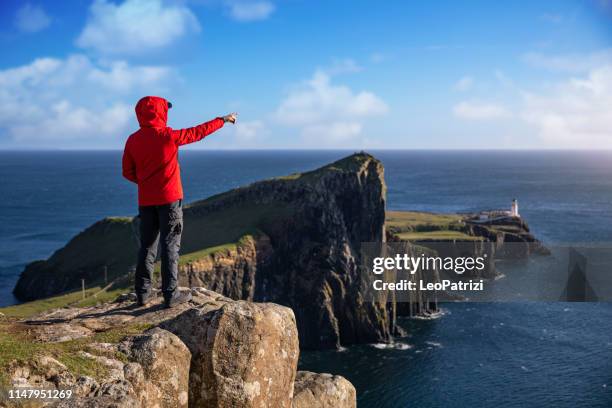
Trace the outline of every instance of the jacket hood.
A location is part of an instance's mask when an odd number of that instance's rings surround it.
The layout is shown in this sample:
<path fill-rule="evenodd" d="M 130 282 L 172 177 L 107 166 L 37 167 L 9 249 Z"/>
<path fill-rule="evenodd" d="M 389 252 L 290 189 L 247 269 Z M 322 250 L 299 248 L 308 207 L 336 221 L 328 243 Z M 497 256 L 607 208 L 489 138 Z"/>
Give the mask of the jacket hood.
<path fill-rule="evenodd" d="M 140 127 L 166 127 L 167 121 L 168 105 L 168 101 L 163 98 L 155 96 L 145 96 L 138 101 L 135 108 L 136 114 Z"/>

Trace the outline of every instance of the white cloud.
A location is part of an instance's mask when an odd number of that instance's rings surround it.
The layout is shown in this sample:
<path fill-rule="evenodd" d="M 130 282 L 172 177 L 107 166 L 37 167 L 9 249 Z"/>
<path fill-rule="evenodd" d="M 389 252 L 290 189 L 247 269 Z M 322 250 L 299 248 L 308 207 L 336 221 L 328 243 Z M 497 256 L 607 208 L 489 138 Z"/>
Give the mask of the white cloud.
<path fill-rule="evenodd" d="M 15 18 L 15 26 L 21 31 L 27 33 L 33 33 L 46 29 L 51 23 L 51 19 L 42 7 L 28 3 L 27 3 L 18 9 Z"/>
<path fill-rule="evenodd" d="M 54 146 L 59 141 L 83 140 L 83 138 L 104 136 L 108 137 L 125 136 L 117 133 L 127 126 L 132 115 L 132 109 L 125 104 L 117 103 L 101 110 L 93 110 L 80 106 L 73 106 L 66 100 L 60 100 L 47 108 L 37 121 L 24 121 L 13 125 L 10 129 L 10 134 L 16 142 L 20 142 L 31 145 L 33 141 L 45 144 L 51 142 Z"/>
<path fill-rule="evenodd" d="M 353 139 L 361 134 L 363 127 L 363 121 L 368 118 L 384 115 L 389 111 L 386 103 L 373 93 L 366 91 L 356 92 L 345 86 L 332 84 L 330 75 L 321 70 L 317 70 L 312 78 L 293 87 L 277 109 L 274 116 L 279 123 L 299 129 L 306 143 L 322 142 L 328 145 Z"/>
<path fill-rule="evenodd" d="M 547 91 L 538 93 L 534 92 L 525 92 L 524 101 L 523 119 L 536 128 L 539 135 L 545 143 L 554 147 L 581 148 L 612 148 L 612 64 L 593 69 L 584 77 L 569 79 L 558 84 Z"/>
<path fill-rule="evenodd" d="M 505 94 L 499 89 L 494 93 L 505 99 L 483 101 L 464 101 L 453 106 L 453 114 L 459 118 L 469 120 L 490 120 L 497 124 L 502 124 L 501 129 L 515 128 L 512 145 L 517 146 L 533 146 L 551 148 L 591 149 L 612 148 L 612 49 L 606 49 L 586 54 L 534 56 L 528 61 L 532 66 L 561 73 L 572 72 L 564 78 L 551 83 L 546 83 L 526 89 L 499 70 L 495 72 L 498 84 L 504 88 Z M 499 121 L 509 117 L 516 119 L 511 121 Z M 505 106 L 513 106 L 512 111 Z"/>
<path fill-rule="evenodd" d="M 612 64 L 612 49 L 606 49 L 587 54 L 559 55 L 547 55 L 532 52 L 524 55 L 522 59 L 528 64 L 534 67 L 548 70 L 575 73 L 583 73 L 600 66 L 608 64 Z"/>
<path fill-rule="evenodd" d="M 95 0 L 90 9 L 90 14 L 86 25 L 77 40 L 77 45 L 83 48 L 94 50 L 104 54 L 140 54 L 152 49 L 157 49 L 165 47 L 189 32 L 196 32 L 201 29 L 195 16 L 187 7 L 180 5 L 164 5 L 161 0 L 127 0 L 118 5 L 106 0 Z"/>
<path fill-rule="evenodd" d="M 155 83 L 169 76 L 171 70 L 167 67 L 161 66 L 130 66 L 126 61 L 116 61 L 110 64 L 109 70 L 105 70 L 92 67 L 91 71 L 88 75 L 88 79 L 101 84 L 107 88 L 118 91 L 127 92 L 133 88 L 141 86 L 145 88 L 148 84 Z"/>
<path fill-rule="evenodd" d="M 463 92 L 469 90 L 473 86 L 474 82 L 473 78 L 470 76 L 464 76 L 455 83 L 453 88 L 457 91 Z"/>
<path fill-rule="evenodd" d="M 457 104 L 453 107 L 453 114 L 459 118 L 469 120 L 489 120 L 502 118 L 510 116 L 511 114 L 506 108 L 498 104 L 488 102 L 468 101 L 464 101 Z"/>
<path fill-rule="evenodd" d="M 236 126 L 235 131 L 238 142 L 251 142 L 255 140 L 264 130 L 264 125 L 262 121 L 258 120 L 249 121 L 243 122 L 238 121 L 235 126 Z"/>
<path fill-rule="evenodd" d="M 226 0 L 225 2 L 229 10 L 230 17 L 237 21 L 244 22 L 254 21 L 267 19 L 275 10 L 274 4 L 269 1 L 245 0 Z"/>
<path fill-rule="evenodd" d="M 107 66 L 94 63 L 84 55 L 73 55 L 65 59 L 49 58 L 39 58 L 29 64 L 0 71 L 0 132 L 15 141 L 17 145 L 37 146 L 41 143 L 46 146 L 61 147 L 89 146 L 99 144 L 108 146 L 124 138 L 134 114 L 131 105 L 137 92 L 163 89 L 163 84 L 167 82 L 170 71 L 167 67 L 141 66 L 131 66 L 124 62 L 115 62 Z M 129 104 L 124 102 L 123 98 L 129 98 Z"/>

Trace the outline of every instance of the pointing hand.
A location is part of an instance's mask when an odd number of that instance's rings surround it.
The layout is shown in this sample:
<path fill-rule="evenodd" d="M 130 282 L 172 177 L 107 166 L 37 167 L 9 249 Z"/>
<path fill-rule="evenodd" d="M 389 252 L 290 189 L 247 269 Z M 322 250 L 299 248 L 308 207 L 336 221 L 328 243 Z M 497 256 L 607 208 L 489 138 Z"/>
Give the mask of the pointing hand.
<path fill-rule="evenodd" d="M 235 112 L 226 115 L 222 117 L 225 123 L 229 122 L 233 124 L 235 124 L 237 117 L 238 114 Z"/>

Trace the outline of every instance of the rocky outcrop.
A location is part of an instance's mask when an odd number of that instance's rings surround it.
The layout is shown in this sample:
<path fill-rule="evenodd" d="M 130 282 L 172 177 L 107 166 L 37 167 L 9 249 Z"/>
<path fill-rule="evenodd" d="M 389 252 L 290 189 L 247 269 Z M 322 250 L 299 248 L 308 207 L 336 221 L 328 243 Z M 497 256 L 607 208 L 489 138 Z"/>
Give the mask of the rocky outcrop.
<path fill-rule="evenodd" d="M 151 306 L 134 307 L 133 296 L 122 296 L 116 302 L 94 307 L 77 309 L 71 308 L 55 310 L 15 324 L 15 332 L 28 333 L 28 341 L 52 343 L 50 339 L 61 338 L 53 333 L 64 331 L 66 325 L 83 328 L 74 331 L 75 335 L 62 338 L 55 350 L 71 347 L 70 352 L 99 366 L 97 377 L 80 375 L 59 360 L 68 357 L 58 354 L 57 359 L 47 355 L 32 356 L 30 361 L 15 361 L 9 374 L 14 387 L 71 388 L 75 394 L 70 400 L 46 402 L 48 406 L 67 407 L 280 407 L 303 406 L 305 388 L 311 390 L 308 400 L 321 407 L 354 406 L 355 391 L 351 384 L 341 377 L 326 376 L 306 382 L 302 375 L 295 383 L 299 348 L 295 318 L 291 309 L 275 304 L 235 301 L 203 288 L 192 288 L 193 301 L 173 309 L 162 309 L 160 296 Z M 111 337 L 103 334 L 124 330 L 128 333 L 135 327 L 142 327 L 143 332 L 119 337 L 117 342 L 99 342 L 100 338 Z M 294 397 L 294 383 L 299 392 L 298 401 Z"/>
<path fill-rule="evenodd" d="M 126 363 L 121 361 L 83 351 L 83 354 L 112 368 L 110 375 L 100 383 L 90 377 L 79 377 L 73 383 L 67 382 L 61 386 L 75 389 L 76 396 L 53 406 L 60 407 L 137 407 L 184 408 L 188 407 L 189 370 L 191 358 L 191 354 L 185 345 L 178 337 L 167 331 L 157 328 L 145 332 L 143 335 L 128 338 L 122 346 L 130 361 Z M 102 348 L 106 352 L 112 351 L 117 353 L 117 346 L 108 344 L 94 344 L 94 347 Z"/>
<path fill-rule="evenodd" d="M 474 222 L 466 221 L 466 232 L 471 235 L 484 238 L 486 241 L 495 243 L 496 258 L 524 258 L 534 254 L 547 255 L 551 252 L 532 234 L 526 221 L 519 217 L 506 217 L 506 218 L 489 222 Z"/>
<path fill-rule="evenodd" d="M 295 384 L 293 403 L 292 408 L 325 408 L 329 407 L 340 408 L 356 408 L 356 391 L 353 385 L 341 376 L 334 376 L 330 374 L 321 374 L 305 371 L 298 371 Z"/>

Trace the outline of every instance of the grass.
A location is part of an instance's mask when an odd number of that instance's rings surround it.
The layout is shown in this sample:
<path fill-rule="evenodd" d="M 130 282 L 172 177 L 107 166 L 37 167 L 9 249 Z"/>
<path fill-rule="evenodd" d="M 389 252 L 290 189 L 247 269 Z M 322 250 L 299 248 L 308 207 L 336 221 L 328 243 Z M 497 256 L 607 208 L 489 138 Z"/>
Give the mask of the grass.
<path fill-rule="evenodd" d="M 179 256 L 179 267 L 202 259 L 222 251 L 228 251 L 235 250 L 239 244 L 239 242 L 234 243 L 230 243 L 207 248 L 197 251 L 189 253 Z M 155 263 L 154 276 L 157 278 L 159 278 L 161 271 L 161 262 L 159 261 Z"/>
<path fill-rule="evenodd" d="M 419 241 L 432 240 L 441 241 L 464 240 L 482 240 L 482 238 L 470 235 L 464 233 L 459 231 L 449 230 L 437 230 L 435 231 L 413 232 L 408 232 L 396 234 L 396 236 L 402 240 L 411 241 Z"/>
<path fill-rule="evenodd" d="M 131 285 L 128 285 L 120 287 L 111 287 L 110 289 L 97 292 L 93 295 L 80 300 L 70 305 L 74 307 L 89 307 L 104 303 L 111 301 L 115 299 L 120 295 L 127 292 L 131 291 Z"/>
<path fill-rule="evenodd" d="M 282 179 L 293 180 L 301 178 L 306 180 L 315 178 L 322 175 L 326 172 L 335 172 L 350 173 L 359 171 L 364 164 L 369 160 L 374 159 L 371 155 L 361 152 L 349 156 L 314 170 L 287 176 Z"/>
<path fill-rule="evenodd" d="M 109 223 L 122 224 L 129 224 L 133 222 L 133 217 L 123 216 L 109 216 L 111 217 L 106 217 L 106 219 Z"/>
<path fill-rule="evenodd" d="M 311 178 L 320 175 L 325 171 L 344 172 L 353 172 L 358 171 L 365 162 L 374 158 L 366 153 L 360 152 L 344 158 L 315 170 L 299 173 L 295 173 L 283 176 L 274 177 L 274 180 L 294 181 L 294 180 Z"/>
<path fill-rule="evenodd" d="M 23 303 L 18 305 L 0 308 L 0 313 L 4 314 L 7 318 L 25 319 L 50 310 L 69 306 L 80 307 L 86 307 L 114 300 L 118 295 L 127 291 L 129 286 L 126 280 L 106 290 L 100 286 L 96 286 L 85 290 L 85 300 L 81 291 L 75 291 L 44 299 Z"/>
<path fill-rule="evenodd" d="M 344 158 L 323 167 L 318 170 L 331 170 L 347 172 L 351 172 L 358 171 L 363 165 L 367 161 L 373 158 L 372 156 L 364 152 L 360 152 Z"/>
<path fill-rule="evenodd" d="M 398 211 L 387 211 L 386 216 L 386 223 L 387 227 L 398 232 L 436 230 L 453 229 L 450 227 L 459 227 L 463 217 L 457 214 L 439 214 L 424 212 Z"/>
<path fill-rule="evenodd" d="M 103 378 L 108 372 L 107 367 L 93 359 L 82 356 L 78 351 L 87 351 L 94 355 L 93 350 L 88 349 L 88 345 L 94 343 L 117 343 L 128 336 L 139 334 L 153 326 L 149 324 L 135 324 L 112 328 L 106 331 L 96 333 L 90 337 L 55 343 L 46 343 L 36 342 L 31 339 L 25 326 L 9 323 L 0 324 L 0 384 L 5 386 L 9 385 L 8 373 L 10 365 L 14 362 L 18 364 L 29 364 L 36 368 L 36 361 L 43 355 L 52 357 L 66 366 L 68 370 L 76 376 L 86 375 L 95 378 Z M 114 355 L 105 357 L 114 358 L 126 362 L 128 357 L 118 352 Z"/>
<path fill-rule="evenodd" d="M 203 258 L 214 254 L 223 251 L 229 251 L 234 250 L 238 247 L 238 243 L 229 243 L 225 244 L 207 248 L 197 251 L 182 255 L 179 258 L 179 265 L 183 265 Z"/>
<path fill-rule="evenodd" d="M 274 179 L 277 180 L 288 180 L 286 181 L 296 180 L 300 178 L 301 178 L 303 173 L 295 173 L 287 175 L 275 177 Z"/>
<path fill-rule="evenodd" d="M 455 214 L 439 214 L 424 212 L 398 211 L 388 211 L 386 214 L 386 225 L 387 229 L 401 240 L 412 241 L 442 241 L 465 240 L 482 240 L 482 238 L 473 236 L 466 233 L 466 229 L 461 215 Z"/>
<path fill-rule="evenodd" d="M 216 247 L 222 247 L 228 245 L 236 245 L 245 235 L 256 235 L 261 232 L 269 235 L 269 231 L 274 230 L 285 219 L 289 218 L 293 213 L 292 207 L 283 203 L 257 204 L 246 202 L 230 206 L 224 209 L 204 214 L 197 214 L 198 206 L 205 206 L 206 201 L 201 203 L 193 208 L 194 214 L 188 208 L 185 212 L 185 218 L 181 252 L 184 255 L 204 250 L 211 250 Z"/>

